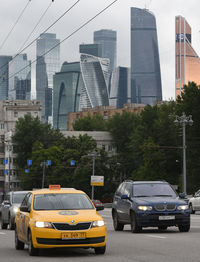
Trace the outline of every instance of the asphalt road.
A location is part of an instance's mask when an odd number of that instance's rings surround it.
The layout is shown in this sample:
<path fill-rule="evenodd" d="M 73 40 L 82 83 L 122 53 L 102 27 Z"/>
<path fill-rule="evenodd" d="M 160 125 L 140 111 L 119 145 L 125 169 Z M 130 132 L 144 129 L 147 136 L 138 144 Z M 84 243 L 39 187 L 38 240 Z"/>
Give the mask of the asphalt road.
<path fill-rule="evenodd" d="M 126 225 L 124 231 L 120 232 L 115 232 L 113 229 L 111 215 L 111 209 L 106 208 L 106 209 L 100 212 L 105 219 L 107 225 L 108 231 L 107 250 L 105 255 L 95 255 L 94 250 L 90 249 L 88 250 L 79 249 L 59 250 L 41 250 L 39 257 L 30 257 L 26 246 L 25 250 L 19 251 L 14 249 L 14 231 L 6 230 L 0 230 L 0 262 L 30 262 L 32 261 L 37 262 L 46 261 L 51 262 L 55 261 L 57 262 L 61 261 L 74 262 L 78 261 L 85 262 L 95 261 L 96 262 L 112 262 L 161 262 L 196 262 L 200 261 L 200 213 L 191 216 L 191 230 L 187 233 L 180 233 L 176 227 L 169 228 L 167 231 L 160 231 L 151 228 L 145 229 L 140 234 L 134 234 L 130 232 L 130 226 Z"/>

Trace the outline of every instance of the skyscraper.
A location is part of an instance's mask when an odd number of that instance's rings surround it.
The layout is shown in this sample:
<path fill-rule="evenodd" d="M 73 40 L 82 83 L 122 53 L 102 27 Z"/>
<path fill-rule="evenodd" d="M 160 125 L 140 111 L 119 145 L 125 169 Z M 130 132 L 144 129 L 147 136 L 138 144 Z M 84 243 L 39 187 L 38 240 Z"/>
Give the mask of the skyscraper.
<path fill-rule="evenodd" d="M 109 59 L 96 57 L 91 55 L 83 54 L 81 54 L 80 63 L 82 76 L 84 84 L 84 90 L 81 91 L 80 105 L 81 109 L 86 107 L 89 108 L 93 108 L 99 106 L 105 106 L 109 105 L 108 84 L 109 86 Z"/>
<path fill-rule="evenodd" d="M 8 99 L 13 100 L 30 100 L 31 98 L 31 62 L 27 60 L 27 55 L 25 54 L 19 54 L 19 55 L 9 62 L 9 82 Z"/>
<path fill-rule="evenodd" d="M 131 10 L 131 94 L 132 102 L 137 103 L 148 104 L 153 105 L 157 101 L 162 101 L 162 93 L 161 80 L 160 67 L 158 45 L 157 36 L 156 21 L 154 15 L 145 9 L 141 9 L 132 7 Z"/>
<path fill-rule="evenodd" d="M 92 55 L 98 57 L 102 57 L 102 48 L 101 44 L 81 44 L 79 47 L 79 52 L 82 53 Z"/>
<path fill-rule="evenodd" d="M 184 85 L 187 85 L 189 81 L 193 81 L 194 82 L 198 85 L 200 85 L 200 59 L 196 52 L 195 51 L 192 46 L 191 28 L 190 26 L 184 17 L 180 16 L 175 17 L 176 28 L 176 43 L 175 47 L 176 63 L 176 97 L 182 93 Z"/>
<path fill-rule="evenodd" d="M 111 85 L 109 101 L 110 101 L 110 106 L 114 106 L 117 108 L 121 108 L 125 105 L 123 104 L 129 103 L 131 102 L 131 98 L 130 79 L 130 69 L 126 67 L 118 67 L 113 70 L 113 71 L 111 79 Z"/>
<path fill-rule="evenodd" d="M 53 75 L 60 70 L 60 40 L 56 38 L 56 34 L 49 33 L 45 33 L 40 35 L 40 37 L 37 41 L 37 46 L 36 53 L 37 57 L 36 70 L 36 98 L 41 101 L 42 105 L 42 121 L 47 123 L 47 121 L 51 122 L 52 110 L 52 99 L 53 79 Z"/>
<path fill-rule="evenodd" d="M 80 110 L 80 95 L 84 85 L 82 77 L 80 70 L 80 62 L 68 63 L 64 62 L 61 68 L 61 71 L 56 73 L 53 78 L 54 79 L 53 90 L 53 126 L 62 130 L 67 130 L 67 123 L 68 119 L 67 116 L 69 112 L 76 112 Z"/>
<path fill-rule="evenodd" d="M 111 72 L 116 66 L 116 47 L 117 35 L 116 31 L 110 30 L 105 30 L 105 29 L 103 30 L 95 31 L 94 34 L 94 43 L 101 44 L 102 48 L 102 57 L 105 58 L 109 58 L 110 62 L 109 70 L 110 68 Z"/>
<path fill-rule="evenodd" d="M 3 100 L 8 99 L 8 82 L 9 62 L 12 58 L 11 56 L 0 56 L 0 100 Z"/>

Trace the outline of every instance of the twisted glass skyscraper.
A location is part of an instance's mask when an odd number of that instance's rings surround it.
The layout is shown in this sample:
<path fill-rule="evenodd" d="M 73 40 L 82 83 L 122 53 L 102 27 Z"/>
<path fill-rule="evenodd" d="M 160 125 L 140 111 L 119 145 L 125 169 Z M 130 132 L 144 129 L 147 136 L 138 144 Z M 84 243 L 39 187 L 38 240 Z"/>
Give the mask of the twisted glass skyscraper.
<path fill-rule="evenodd" d="M 157 101 L 161 101 L 162 97 L 161 78 L 158 45 L 157 36 L 156 21 L 154 15 L 145 9 L 131 8 L 131 94 L 132 102 L 137 103 L 148 104 L 153 105 Z"/>

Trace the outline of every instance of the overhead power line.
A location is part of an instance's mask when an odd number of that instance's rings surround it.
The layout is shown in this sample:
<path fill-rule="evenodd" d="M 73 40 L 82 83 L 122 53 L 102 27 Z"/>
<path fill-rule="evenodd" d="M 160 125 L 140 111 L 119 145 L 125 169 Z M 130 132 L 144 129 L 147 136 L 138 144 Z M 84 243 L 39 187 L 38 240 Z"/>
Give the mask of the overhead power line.
<path fill-rule="evenodd" d="M 27 8 L 31 1 L 32 0 L 28 0 L 28 2 L 21 12 L 19 16 L 9 32 L 8 33 L 0 47 L 1 50 L 2 48 L 11 34 L 18 22 Z"/>
<path fill-rule="evenodd" d="M 82 0 L 77 0 L 74 4 L 67 9 L 61 16 L 57 19 L 47 28 L 40 34 L 43 34 L 45 33 L 52 27 L 62 18 L 73 8 Z M 18 53 L 14 56 L 12 58 L 9 62 L 13 60 L 24 51 L 29 47 L 36 41 L 38 40 L 40 36 L 39 36 L 32 41 Z M 4 67 L 8 65 L 8 63 L 6 63 L 0 67 L 0 70 Z M 52 1 L 53 3 L 53 0 Z"/>
<path fill-rule="evenodd" d="M 52 0 L 46 9 L 43 13 L 42 15 L 36 24 L 33 29 L 28 36 L 22 45 L 17 52 L 17 53 L 21 53 L 20 52 L 23 48 L 24 46 L 30 38 L 33 33 L 37 27 L 40 23 L 43 18 L 47 12 L 48 10 L 51 6 L 53 2 L 53 0 Z"/>
<path fill-rule="evenodd" d="M 119 0 L 115 0 L 112 2 L 104 8 L 94 16 L 81 25 L 80 27 L 75 30 L 69 35 L 65 38 L 59 43 L 55 45 L 50 49 L 46 52 L 41 55 L 40 57 L 43 57 L 54 49 L 61 44 L 78 32 L 84 27 L 92 21 L 97 17 L 103 13 L 118 1 Z M 37 57 L 35 60 L 31 61 L 31 63 L 20 70 L 14 74 L 9 77 L 8 79 L 12 78 L 13 77 L 17 74 L 19 73 L 37 61 Z"/>

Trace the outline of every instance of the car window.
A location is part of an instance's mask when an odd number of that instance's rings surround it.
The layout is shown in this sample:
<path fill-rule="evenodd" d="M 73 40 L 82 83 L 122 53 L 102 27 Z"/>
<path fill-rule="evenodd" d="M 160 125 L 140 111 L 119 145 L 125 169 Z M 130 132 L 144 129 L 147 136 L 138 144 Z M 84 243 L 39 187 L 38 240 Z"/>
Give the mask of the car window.
<path fill-rule="evenodd" d="M 176 193 L 169 184 L 165 183 L 142 183 L 140 184 L 135 184 L 133 188 L 133 193 L 134 197 L 138 197 L 143 196 L 143 197 L 154 196 L 167 196 L 176 197 L 177 195 Z"/>
<path fill-rule="evenodd" d="M 34 196 L 34 207 L 32 207 L 36 210 L 71 210 L 90 209 L 94 209 L 94 208 L 92 204 L 89 200 L 87 196 L 83 194 L 65 193 L 61 194 L 39 194 Z"/>
<path fill-rule="evenodd" d="M 130 183 L 126 183 L 124 189 L 124 194 L 126 194 L 129 198 L 131 196 L 131 192 L 132 186 Z"/>
<path fill-rule="evenodd" d="M 120 184 L 117 190 L 116 189 L 116 194 L 117 196 L 121 195 L 121 189 L 123 184 Z"/>
<path fill-rule="evenodd" d="M 20 204 L 24 198 L 26 194 L 27 193 L 15 193 L 17 194 L 13 193 L 12 199 L 12 203 L 16 203 Z"/>

